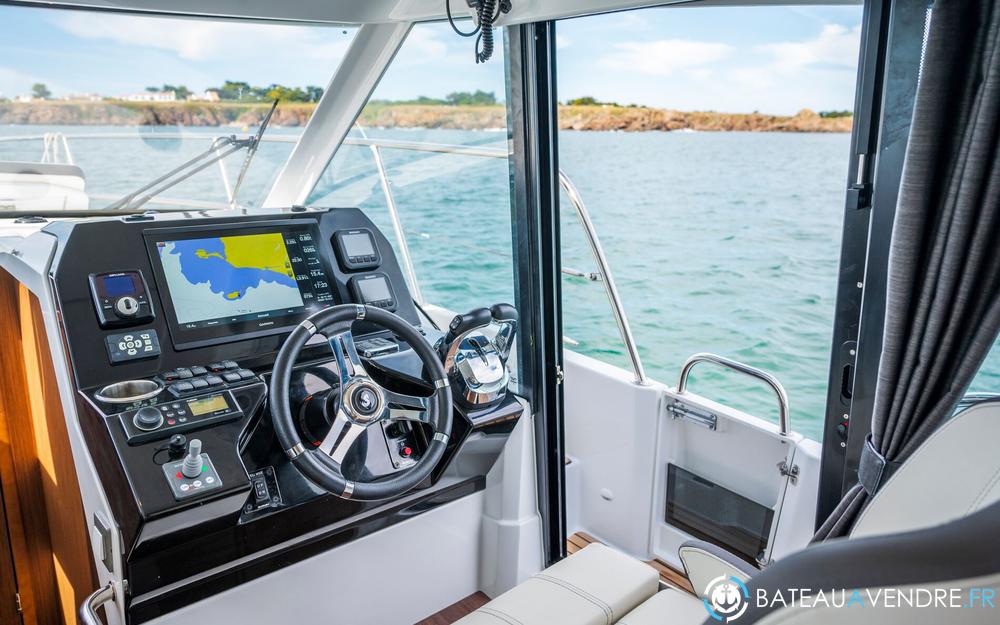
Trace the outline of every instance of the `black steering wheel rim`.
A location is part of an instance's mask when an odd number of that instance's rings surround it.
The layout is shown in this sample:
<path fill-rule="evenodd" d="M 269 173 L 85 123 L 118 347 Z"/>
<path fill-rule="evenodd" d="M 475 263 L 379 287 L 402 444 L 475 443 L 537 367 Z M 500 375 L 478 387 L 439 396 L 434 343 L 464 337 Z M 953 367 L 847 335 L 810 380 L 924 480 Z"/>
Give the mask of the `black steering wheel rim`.
<path fill-rule="evenodd" d="M 401 495 L 411 490 L 427 478 L 444 455 L 452 426 L 452 394 L 447 375 L 435 351 L 421 334 L 404 319 L 388 311 L 362 305 L 338 305 L 316 312 L 297 326 L 285 341 L 275 361 L 269 392 L 271 414 L 277 437 L 290 460 L 303 475 L 318 486 L 341 498 L 367 501 L 380 500 Z M 426 451 L 414 465 L 396 475 L 368 482 L 348 480 L 342 473 L 341 463 L 348 448 L 366 428 L 388 418 L 392 403 L 425 405 L 424 416 L 416 420 L 430 424 L 434 433 Z M 289 393 L 292 370 L 302 348 L 315 334 L 326 335 L 338 360 L 342 399 L 331 431 L 319 448 L 307 448 L 297 435 L 289 399 Z M 427 398 L 407 396 L 384 389 L 367 375 L 354 347 L 351 323 L 364 320 L 394 332 L 409 344 L 420 358 L 434 385 L 433 394 Z"/>

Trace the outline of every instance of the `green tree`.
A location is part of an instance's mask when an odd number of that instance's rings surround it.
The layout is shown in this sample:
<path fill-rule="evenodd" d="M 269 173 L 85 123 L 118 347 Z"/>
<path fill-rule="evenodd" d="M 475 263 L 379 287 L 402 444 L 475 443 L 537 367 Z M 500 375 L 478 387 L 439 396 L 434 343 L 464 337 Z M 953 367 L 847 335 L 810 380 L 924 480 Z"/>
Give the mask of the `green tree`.
<path fill-rule="evenodd" d="M 31 93 L 33 98 L 46 99 L 50 97 L 51 93 L 44 83 L 36 83 L 31 86 Z"/>
<path fill-rule="evenodd" d="M 234 81 L 226 80 L 221 87 L 217 89 L 222 100 L 238 100 L 245 99 L 252 94 L 252 88 L 248 83 L 240 81 Z"/>
<path fill-rule="evenodd" d="M 449 104 L 456 105 L 492 105 L 498 103 L 494 92 L 486 92 L 479 89 L 474 92 L 454 92 L 447 95 L 446 100 Z"/>
<path fill-rule="evenodd" d="M 586 96 L 577 98 L 569 100 L 565 103 L 570 106 L 592 106 L 602 104 L 596 98 L 589 96 Z"/>
<path fill-rule="evenodd" d="M 309 102 L 317 102 L 321 99 L 324 92 L 323 88 L 316 86 L 307 86 L 305 89 L 306 94 Z"/>
<path fill-rule="evenodd" d="M 163 84 L 161 91 L 166 92 L 173 91 L 177 99 L 182 100 L 186 100 L 190 96 L 192 92 L 185 86 L 181 85 L 177 86 L 167 84 Z"/>

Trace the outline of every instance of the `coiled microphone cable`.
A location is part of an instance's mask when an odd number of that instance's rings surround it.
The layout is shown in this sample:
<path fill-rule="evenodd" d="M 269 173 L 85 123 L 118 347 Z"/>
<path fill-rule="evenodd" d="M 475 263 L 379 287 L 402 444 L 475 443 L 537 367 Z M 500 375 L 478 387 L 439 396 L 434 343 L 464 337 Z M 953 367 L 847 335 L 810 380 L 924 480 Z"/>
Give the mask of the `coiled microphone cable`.
<path fill-rule="evenodd" d="M 494 40 L 493 25 L 502 13 L 510 12 L 511 7 L 510 0 L 477 0 L 476 5 L 477 22 L 476 26 L 472 31 L 464 32 L 458 29 L 453 18 L 450 5 L 450 0 L 445 0 L 447 14 L 450 25 L 457 34 L 463 37 L 477 36 L 474 52 L 476 63 L 484 63 L 492 57 L 494 50 Z"/>

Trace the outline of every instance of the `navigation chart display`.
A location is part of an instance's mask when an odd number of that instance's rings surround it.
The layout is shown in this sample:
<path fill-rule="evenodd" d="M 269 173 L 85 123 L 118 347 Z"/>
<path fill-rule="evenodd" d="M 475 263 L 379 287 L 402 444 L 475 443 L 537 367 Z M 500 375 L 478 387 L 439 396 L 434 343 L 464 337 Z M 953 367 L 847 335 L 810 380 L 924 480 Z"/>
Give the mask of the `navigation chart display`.
<path fill-rule="evenodd" d="M 196 238 L 166 237 L 153 243 L 179 329 L 186 330 L 243 324 L 249 329 L 288 325 L 274 322 L 276 318 L 305 313 L 335 303 L 311 228 L 294 227 L 276 231 L 247 233 L 236 230 L 220 231 L 221 236 L 200 236 Z"/>

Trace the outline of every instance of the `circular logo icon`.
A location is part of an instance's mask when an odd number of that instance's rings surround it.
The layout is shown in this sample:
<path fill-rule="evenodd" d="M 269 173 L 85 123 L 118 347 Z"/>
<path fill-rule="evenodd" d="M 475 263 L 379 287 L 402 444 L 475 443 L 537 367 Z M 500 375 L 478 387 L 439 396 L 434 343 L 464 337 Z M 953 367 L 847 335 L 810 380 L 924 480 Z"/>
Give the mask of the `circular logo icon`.
<path fill-rule="evenodd" d="M 355 394 L 354 399 L 355 407 L 357 411 L 363 414 L 371 414 L 374 410 L 378 403 L 378 399 L 374 391 L 368 388 L 362 388 Z"/>
<path fill-rule="evenodd" d="M 712 580 L 707 586 L 703 595 L 703 603 L 706 610 L 713 619 L 727 623 L 734 621 L 743 615 L 749 604 L 749 592 L 745 584 L 738 578 L 734 576 L 721 576 Z"/>

